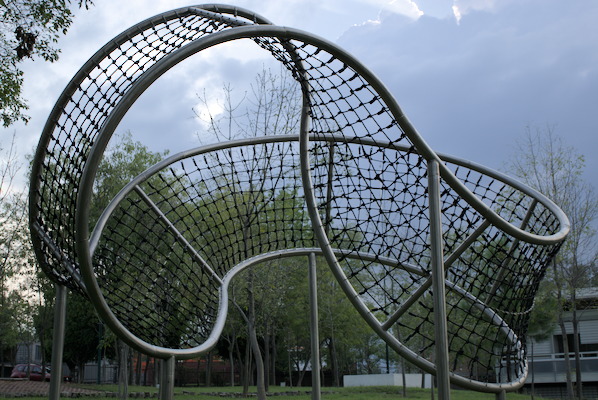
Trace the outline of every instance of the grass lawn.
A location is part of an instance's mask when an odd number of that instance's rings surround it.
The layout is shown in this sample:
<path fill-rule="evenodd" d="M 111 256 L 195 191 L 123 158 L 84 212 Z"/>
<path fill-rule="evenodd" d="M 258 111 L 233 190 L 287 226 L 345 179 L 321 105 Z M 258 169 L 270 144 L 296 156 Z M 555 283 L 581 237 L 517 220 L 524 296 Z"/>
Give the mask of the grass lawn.
<path fill-rule="evenodd" d="M 401 387 L 360 387 L 338 388 L 324 387 L 322 391 L 322 400 L 380 400 L 403 399 Z M 175 400 L 213 400 L 227 398 L 241 398 L 239 397 L 221 397 L 222 393 L 241 393 L 241 387 L 175 387 Z M 311 400 L 310 387 L 292 388 L 275 386 L 270 388 L 269 393 L 274 394 L 268 398 L 279 400 Z M 479 393 L 470 391 L 458 390 L 451 390 L 451 400 L 493 400 L 497 397 L 493 394 Z M 431 399 L 430 390 L 415 388 L 408 388 L 407 395 L 404 399 Z M 109 392 L 118 392 L 118 385 L 80 385 L 85 388 L 102 390 Z M 157 388 L 131 386 L 128 393 L 157 393 Z M 507 400 L 528 400 L 531 396 L 511 393 L 507 394 Z M 253 395 L 248 398 L 255 398 L 256 388 L 251 386 L 250 391 Z M 101 400 L 105 397 L 94 397 L 93 400 Z M 437 392 L 434 399 L 438 399 Z M 106 399 L 114 400 L 115 399 L 106 397 Z M 282 393 L 290 393 L 286 396 Z"/>

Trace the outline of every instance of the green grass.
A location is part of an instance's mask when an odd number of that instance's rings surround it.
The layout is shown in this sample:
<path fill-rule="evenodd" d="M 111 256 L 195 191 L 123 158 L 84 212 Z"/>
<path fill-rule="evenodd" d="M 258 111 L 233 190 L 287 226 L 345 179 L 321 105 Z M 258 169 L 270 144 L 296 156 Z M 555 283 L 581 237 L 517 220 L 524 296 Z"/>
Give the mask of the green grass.
<path fill-rule="evenodd" d="M 415 388 L 407 388 L 407 397 L 402 398 L 402 387 L 356 387 L 342 388 L 324 387 L 322 391 L 322 400 L 357 400 L 426 399 L 431 399 L 430 390 Z M 241 387 L 175 387 L 175 400 L 223 400 L 217 393 L 241 393 Z M 292 392 L 294 395 L 278 395 L 268 397 L 275 400 L 311 400 L 310 387 L 293 388 L 274 386 L 270 388 L 270 393 Z M 451 400 L 494 400 L 496 395 L 462 390 L 451 390 Z M 83 388 L 100 390 L 108 392 L 118 392 L 118 385 L 76 385 Z M 129 393 L 156 393 L 158 389 L 154 387 L 130 386 Z M 529 400 L 531 396 L 508 393 L 507 400 Z M 114 398 L 102 397 L 93 397 L 94 400 L 115 400 Z M 250 387 L 250 393 L 256 393 L 256 387 Z M 21 398 L 18 400 L 27 400 L 27 398 Z M 439 394 L 435 393 L 436 400 Z M 248 398 L 256 398 L 254 395 Z"/>

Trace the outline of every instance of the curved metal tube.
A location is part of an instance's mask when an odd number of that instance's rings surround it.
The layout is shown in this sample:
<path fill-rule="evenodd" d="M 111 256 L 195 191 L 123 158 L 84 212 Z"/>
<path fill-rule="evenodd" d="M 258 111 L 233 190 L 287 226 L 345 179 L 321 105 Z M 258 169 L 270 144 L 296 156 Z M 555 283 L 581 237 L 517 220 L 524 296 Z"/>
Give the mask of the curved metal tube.
<path fill-rule="evenodd" d="M 102 290 L 95 279 L 91 260 L 101 238 L 104 227 L 119 204 L 138 186 L 160 171 L 165 169 L 177 162 L 196 156 L 224 149 L 269 143 L 294 142 L 299 141 L 299 135 L 280 135 L 274 136 L 241 139 L 203 146 L 174 154 L 149 168 L 128 183 L 114 198 L 101 215 L 91 236 L 89 244 L 90 253 L 88 262 L 83 262 L 82 272 L 87 274 L 87 282 L 92 284 L 90 292 L 97 296 L 96 303 L 100 304 L 101 313 L 111 329 L 123 337 L 132 346 L 144 352 L 160 357 L 170 354 L 171 349 L 158 347 L 139 340 L 119 322 L 117 317 L 113 315 L 102 294 Z M 259 263 L 276 259 L 313 254 L 324 255 L 323 249 L 301 248 L 273 252 L 248 259 L 231 269 L 222 279 L 222 284 L 219 289 L 220 299 L 220 307 L 215 325 L 208 339 L 199 346 L 190 349 L 178 350 L 174 353 L 177 358 L 190 358 L 209 350 L 216 342 L 223 328 L 228 310 L 228 287 L 233 278 L 240 272 Z M 410 361 L 422 366 L 429 372 L 434 373 L 436 366 L 404 345 L 388 332 L 388 328 L 372 314 L 354 290 L 344 274 L 336 277 L 343 284 L 343 289 L 349 292 L 348 296 L 369 324 L 398 352 Z M 504 335 L 522 353 L 522 346 L 517 336 L 499 315 L 481 301 L 450 281 L 445 281 L 448 287 L 468 300 L 494 324 L 500 328 Z M 402 263 L 395 259 L 381 257 L 371 254 L 330 248 L 336 260 L 340 257 L 369 261 L 395 267 L 423 277 L 429 276 L 429 272 L 417 266 Z M 525 374 L 516 382 L 506 385 L 482 384 L 452 373 L 450 378 L 456 383 L 474 390 L 491 391 L 514 388 L 525 381 Z M 502 174 L 451 156 L 439 155 L 442 160 L 461 166 L 465 166 L 498 179 L 505 178 Z M 383 143 L 366 139 L 352 141 L 364 145 L 387 148 L 397 151 L 409 152 L 409 146 L 389 142 Z M 324 135 L 311 138 L 315 141 L 346 143 L 346 138 L 339 135 Z M 521 190 L 526 188 L 517 182 L 516 188 Z"/>
<path fill-rule="evenodd" d="M 165 20 L 185 15 L 205 16 L 228 24 L 220 31 L 207 33 L 162 57 L 133 79 L 126 91 L 119 93 L 117 100 L 101 125 L 89 151 L 81 150 L 82 171 L 79 182 L 73 182 L 77 190 L 72 195 L 75 199 L 74 220 L 66 224 L 73 229 L 75 244 L 71 250 L 78 260 L 68 260 L 67 270 L 77 283 L 80 272 L 87 293 L 108 325 L 133 347 L 148 354 L 163 358 L 191 358 L 214 347 L 222 330 L 228 309 L 228 288 L 231 281 L 238 273 L 261 262 L 313 253 L 324 256 L 348 298 L 374 331 L 404 357 L 429 372 L 435 372 L 434 364 L 412 351 L 388 332 L 389 323 L 381 323 L 366 306 L 341 268 L 338 257 L 354 258 L 394 266 L 419 276 L 428 276 L 429 272 L 420 267 L 360 251 L 350 252 L 336 249 L 331 245 L 315 194 L 310 159 L 310 143 L 321 141 L 379 147 L 407 153 L 415 151 L 429 163 L 437 163 L 441 177 L 451 188 L 489 223 L 518 240 L 537 245 L 551 245 L 561 242 L 568 233 L 570 225 L 566 215 L 550 200 L 538 192 L 507 176 L 474 163 L 434 152 L 409 121 L 385 85 L 357 59 L 333 43 L 300 30 L 272 25 L 270 21 L 246 9 L 218 4 L 205 4 L 175 10 L 152 17 L 123 32 L 99 50 L 76 74 L 61 95 L 48 118 L 32 166 L 30 197 L 30 223 L 35 251 L 39 259 L 55 244 L 45 236 L 39 204 L 43 183 L 43 172 L 50 167 L 45 163 L 57 122 L 80 86 L 101 63 L 109 58 L 110 53 L 129 40 L 132 36 Z M 191 349 L 171 349 L 148 344 L 128 331 L 111 311 L 96 280 L 92 259 L 106 223 L 125 196 L 139 184 L 172 163 L 189 157 L 222 149 L 256 144 L 294 141 L 299 143 L 302 181 L 306 204 L 315 235 L 321 248 L 296 248 L 267 253 L 242 261 L 218 279 L 219 310 L 212 331 L 203 343 Z M 99 165 L 110 138 L 128 110 L 145 91 L 166 72 L 189 57 L 211 47 L 230 41 L 257 38 L 276 39 L 288 53 L 303 93 L 300 134 L 246 139 L 207 146 L 179 153 L 151 167 L 128 184 L 107 207 L 90 237 L 89 226 L 94 183 Z M 322 50 L 349 66 L 377 93 L 413 146 L 386 141 L 329 134 L 311 136 L 312 94 L 311 83 L 300 58 L 288 44 L 293 41 L 311 45 Z M 495 179 L 535 199 L 554 215 L 559 224 L 558 231 L 542 236 L 529 231 L 506 220 L 474 194 L 449 168 L 445 162 L 465 167 Z M 519 352 L 523 352 L 519 338 L 500 316 L 477 298 L 450 282 L 445 283 L 450 289 L 461 295 L 486 316 L 491 323 L 500 327 L 502 333 Z M 524 365 L 524 372 L 513 382 L 493 384 L 478 382 L 450 372 L 450 378 L 454 383 L 474 390 L 496 392 L 515 389 L 524 382 L 527 369 Z M 55 249 L 55 257 L 68 259 L 64 249 Z M 209 264 L 196 253 L 195 258 L 215 275 Z"/>

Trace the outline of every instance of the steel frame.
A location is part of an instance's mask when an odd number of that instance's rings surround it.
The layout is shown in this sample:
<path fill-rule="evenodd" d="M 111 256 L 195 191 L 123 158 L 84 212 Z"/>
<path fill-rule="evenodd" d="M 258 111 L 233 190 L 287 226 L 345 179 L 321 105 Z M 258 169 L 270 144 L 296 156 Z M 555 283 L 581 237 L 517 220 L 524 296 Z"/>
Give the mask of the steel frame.
<path fill-rule="evenodd" d="M 262 262 L 286 257 L 307 256 L 312 264 L 315 255 L 324 256 L 349 300 L 376 333 L 401 355 L 424 370 L 437 375 L 441 398 L 448 398 L 450 382 L 469 389 L 500 394 L 520 387 L 527 377 L 525 372 L 511 382 L 491 383 L 477 381 L 451 372 L 448 363 L 448 350 L 444 291 L 448 288 L 463 295 L 497 325 L 515 346 L 523 359 L 524 347 L 517 336 L 498 315 L 485 306 L 486 299 L 480 299 L 446 279 L 444 273 L 458 256 L 490 225 L 521 241 L 542 246 L 559 244 L 569 230 L 569 223 L 564 213 L 545 196 L 507 176 L 468 161 L 436 153 L 428 145 L 405 116 L 395 99 L 379 79 L 354 57 L 333 43 L 297 29 L 275 26 L 264 18 L 247 10 L 229 6 L 209 4 L 170 11 L 144 21 L 124 32 L 97 52 L 73 78 L 56 104 L 45 126 L 33 164 L 30 197 L 30 222 L 36 255 L 44 263 L 48 253 L 62 260 L 65 273 L 58 273 L 53 277 L 59 284 L 72 279 L 89 297 L 102 318 L 112 330 L 128 344 L 145 353 L 167 360 L 166 365 L 171 365 L 175 359 L 191 358 L 206 352 L 215 345 L 224 326 L 228 308 L 228 288 L 233 278 L 242 271 Z M 184 349 L 159 347 L 142 341 L 123 326 L 107 304 L 94 274 L 92 259 L 104 226 L 123 198 L 156 172 L 183 159 L 221 149 L 276 142 L 298 142 L 300 151 L 301 176 L 307 209 L 320 248 L 299 248 L 275 251 L 244 260 L 221 277 L 212 272 L 219 284 L 219 311 L 217 320 L 209 338 L 197 347 Z M 211 145 L 179 153 L 153 166 L 125 186 L 105 210 L 93 232 L 89 231 L 89 216 L 94 184 L 99 164 L 110 139 L 125 114 L 141 95 L 168 70 L 201 51 L 230 41 L 255 38 L 272 38 L 282 43 L 297 41 L 323 50 L 348 65 L 370 85 L 388 107 L 396 122 L 405 133 L 411 145 L 382 140 L 329 134 L 314 136 L 310 133 L 311 117 L 310 81 L 305 76 L 301 60 L 290 51 L 303 91 L 303 107 L 299 134 L 245 139 Z M 322 219 L 314 188 L 310 155 L 311 146 L 320 141 L 357 144 L 407 153 L 416 152 L 424 157 L 428 165 L 432 267 L 431 275 L 423 268 L 365 252 L 348 252 L 333 247 L 330 242 L 328 228 Z M 73 252 L 59 247 L 45 223 L 44 212 L 39 206 L 45 183 L 42 178 L 47 167 L 46 158 L 59 120 L 67 104 L 82 83 L 97 66 L 109 60 L 108 55 L 137 32 L 149 29 L 159 22 L 190 14 L 227 23 L 230 28 L 203 36 L 171 51 L 134 79 L 99 126 L 91 148 L 84 156 L 83 169 L 74 194 L 75 210 L 72 231 L 76 260 L 68 256 Z M 429 278 L 411 298 L 382 324 L 366 306 L 339 265 L 339 256 L 377 262 L 398 267 Z M 527 231 L 526 221 L 517 226 L 506 220 L 469 190 L 447 166 L 447 162 L 464 167 L 496 179 L 535 199 L 534 206 L 539 203 L 559 220 L 560 230 L 543 236 Z M 437 332 L 436 361 L 432 362 L 406 346 L 390 333 L 389 329 L 429 287 L 433 290 Z M 442 212 L 440 206 L 439 180 L 444 181 L 485 219 L 474 233 L 446 258 L 443 252 Z M 170 388 L 173 381 L 171 368 L 165 367 L 164 380 Z M 195 257 L 208 271 L 211 266 L 196 253 Z M 163 388 L 162 399 L 172 398 L 171 389 Z M 330 163 L 334 151 L 331 146 Z M 324 210 L 326 216 L 331 210 Z"/>

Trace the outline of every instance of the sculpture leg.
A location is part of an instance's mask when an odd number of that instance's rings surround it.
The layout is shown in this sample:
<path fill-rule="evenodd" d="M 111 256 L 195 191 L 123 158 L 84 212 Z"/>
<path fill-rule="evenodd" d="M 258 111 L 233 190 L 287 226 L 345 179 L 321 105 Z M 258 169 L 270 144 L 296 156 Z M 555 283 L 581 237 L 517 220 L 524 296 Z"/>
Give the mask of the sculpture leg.
<path fill-rule="evenodd" d="M 309 282 L 310 310 L 311 348 L 312 383 L 312 400 L 320 400 L 321 396 L 320 367 L 319 337 L 318 322 L 319 321 L 318 314 L 317 286 L 316 263 L 316 258 L 314 253 L 310 253 L 309 258 L 309 274 L 308 272 Z"/>
<path fill-rule="evenodd" d="M 436 352 L 436 356 L 435 360 L 437 377 L 438 394 L 440 400 L 450 400 L 449 360 L 447 326 L 447 319 L 445 297 L 445 279 L 441 215 L 440 196 L 440 181 L 439 166 L 437 160 L 431 160 L 428 165 L 429 193 L 430 231 L 432 270 L 432 284 L 434 299 L 435 346 Z"/>
<path fill-rule="evenodd" d="M 51 377 L 49 395 L 49 400 L 59 400 L 60 396 L 62 379 L 62 369 L 64 342 L 66 311 L 66 297 L 67 289 L 63 286 L 56 284 L 55 286 L 56 294 L 54 310 L 55 316 L 54 318 L 52 356 L 51 363 Z"/>
<path fill-rule="evenodd" d="M 176 361 L 174 356 L 170 357 L 170 358 L 162 360 L 162 366 L 160 388 L 160 400 L 172 400 L 174 396 L 174 383 L 175 367 Z"/>

